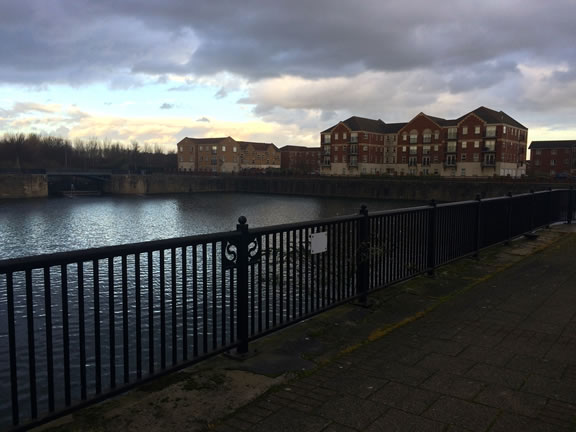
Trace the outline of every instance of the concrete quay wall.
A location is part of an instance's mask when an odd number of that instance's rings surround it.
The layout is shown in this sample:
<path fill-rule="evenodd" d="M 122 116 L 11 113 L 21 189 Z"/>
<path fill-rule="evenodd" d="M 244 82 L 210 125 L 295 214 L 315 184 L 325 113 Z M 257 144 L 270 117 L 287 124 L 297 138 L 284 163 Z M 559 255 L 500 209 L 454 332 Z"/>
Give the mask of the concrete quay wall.
<path fill-rule="evenodd" d="M 115 194 L 152 194 L 175 193 L 216 192 L 237 192 L 340 197 L 354 197 L 370 199 L 426 200 L 449 201 L 472 200 L 478 193 L 483 197 L 493 197 L 502 196 L 510 192 L 517 194 L 529 192 L 531 189 L 542 190 L 552 187 L 556 188 L 567 187 L 563 184 L 555 184 L 520 182 L 509 182 L 478 180 L 401 179 L 323 178 L 302 178 L 255 176 L 221 176 L 152 175 L 148 176 L 113 176 L 110 182 L 105 187 L 105 192 Z"/>
<path fill-rule="evenodd" d="M 45 175 L 37 174 L 4 174 L 0 176 L 0 199 L 29 198 L 48 197 L 48 183 Z"/>

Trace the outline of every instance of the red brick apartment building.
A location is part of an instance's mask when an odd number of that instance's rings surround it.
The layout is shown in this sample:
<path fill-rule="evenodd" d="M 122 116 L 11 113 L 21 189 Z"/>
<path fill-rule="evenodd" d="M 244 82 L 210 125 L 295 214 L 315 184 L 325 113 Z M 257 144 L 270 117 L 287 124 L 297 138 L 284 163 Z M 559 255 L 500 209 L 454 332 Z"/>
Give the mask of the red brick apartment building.
<path fill-rule="evenodd" d="M 297 174 L 317 174 L 320 172 L 321 156 L 321 148 L 319 147 L 312 148 L 292 145 L 288 145 L 280 148 L 281 160 L 281 169 L 287 171 Z"/>
<path fill-rule="evenodd" d="M 280 153 L 277 147 L 271 143 L 261 143 L 241 141 L 237 141 L 230 137 L 218 138 L 185 138 L 177 143 L 178 161 L 178 171 L 229 173 L 245 170 L 255 170 L 280 169 Z"/>
<path fill-rule="evenodd" d="M 576 162 L 576 140 L 558 140 L 556 141 L 532 141 L 530 145 L 531 155 L 528 174 L 532 176 L 544 176 L 548 177 L 563 176 L 569 176 L 574 175 Z"/>
<path fill-rule="evenodd" d="M 352 117 L 321 132 L 322 164 L 321 174 L 326 175 L 346 175 L 350 176 L 372 174 L 462 176 L 504 176 L 519 177 L 526 174 L 526 146 L 528 129 L 505 113 L 484 107 L 480 107 L 456 119 L 444 119 L 421 113 L 408 122 L 388 124 L 380 120 Z"/>

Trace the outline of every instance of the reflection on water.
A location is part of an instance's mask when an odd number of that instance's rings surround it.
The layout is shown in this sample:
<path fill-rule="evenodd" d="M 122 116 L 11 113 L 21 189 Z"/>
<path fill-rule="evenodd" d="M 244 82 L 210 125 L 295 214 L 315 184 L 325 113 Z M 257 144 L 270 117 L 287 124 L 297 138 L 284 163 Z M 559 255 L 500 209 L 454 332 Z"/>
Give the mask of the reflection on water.
<path fill-rule="evenodd" d="M 419 203 L 407 201 L 390 201 L 251 194 L 219 193 L 202 193 L 200 194 L 151 196 L 60 198 L 8 201 L 0 201 L 0 259 L 40 254 L 169 238 L 222 231 L 235 230 L 238 216 L 245 215 L 251 227 L 255 227 L 309 220 L 356 213 L 363 202 L 372 211 L 411 206 Z"/>

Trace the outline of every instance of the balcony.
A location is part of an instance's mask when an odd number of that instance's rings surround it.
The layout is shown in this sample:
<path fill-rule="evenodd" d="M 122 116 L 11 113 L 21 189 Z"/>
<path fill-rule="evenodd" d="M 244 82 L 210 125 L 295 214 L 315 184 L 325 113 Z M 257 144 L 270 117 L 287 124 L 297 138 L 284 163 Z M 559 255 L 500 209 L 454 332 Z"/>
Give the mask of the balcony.
<path fill-rule="evenodd" d="M 458 138 L 458 134 L 456 133 L 448 133 L 447 138 L 449 140 L 457 140 Z"/>
<path fill-rule="evenodd" d="M 493 160 L 484 160 L 481 165 L 482 165 L 483 169 L 484 167 L 489 168 L 494 168 L 495 166 L 495 161 Z"/>
<path fill-rule="evenodd" d="M 330 167 L 331 166 L 331 162 L 330 159 L 324 159 L 322 162 L 322 166 L 326 167 Z"/>
<path fill-rule="evenodd" d="M 456 147 L 447 147 L 446 152 L 447 153 L 455 153 L 457 152 Z"/>
<path fill-rule="evenodd" d="M 358 143 L 358 137 L 350 137 L 350 141 L 348 141 L 352 144 L 354 144 Z"/>
<path fill-rule="evenodd" d="M 358 153 L 358 148 L 357 146 L 353 146 L 351 145 L 349 149 L 349 154 L 352 155 L 357 155 Z"/>
<path fill-rule="evenodd" d="M 444 161 L 444 167 L 456 167 L 456 161 L 454 160 L 448 160 Z"/>
<path fill-rule="evenodd" d="M 483 147 L 482 150 L 482 152 L 487 153 L 492 153 L 496 151 L 495 148 L 489 147 Z"/>
<path fill-rule="evenodd" d="M 484 138 L 492 139 L 496 138 L 496 131 L 486 131 Z"/>

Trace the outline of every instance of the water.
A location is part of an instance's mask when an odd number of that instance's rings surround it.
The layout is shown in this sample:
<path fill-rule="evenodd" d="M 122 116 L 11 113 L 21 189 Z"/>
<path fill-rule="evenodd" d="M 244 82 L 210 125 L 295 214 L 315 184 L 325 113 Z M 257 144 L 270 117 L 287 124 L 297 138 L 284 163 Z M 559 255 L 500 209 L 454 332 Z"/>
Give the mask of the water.
<path fill-rule="evenodd" d="M 323 198 L 253 194 L 204 193 L 193 195 L 183 195 L 111 197 L 54 198 L 0 202 L 0 259 L 193 235 L 213 232 L 234 230 L 239 216 L 245 215 L 252 228 L 357 213 L 361 204 L 366 203 L 371 211 L 418 205 L 414 202 Z M 115 304 L 121 300 L 120 263 L 116 258 L 114 274 L 115 284 L 114 294 L 109 293 L 106 262 L 100 262 L 100 293 L 101 347 L 103 359 L 108 357 L 111 345 L 108 337 L 111 319 L 115 326 L 115 347 L 118 360 L 116 374 L 120 382 L 123 370 L 121 353 L 124 343 L 122 332 L 122 311 L 118 303 L 111 315 L 108 305 L 112 294 Z M 27 392 L 29 385 L 27 362 L 27 316 L 24 274 L 20 273 L 14 277 L 17 371 L 19 388 L 21 392 L 20 409 L 24 418 L 29 414 Z M 35 270 L 31 275 L 33 284 L 34 326 L 40 411 L 46 411 L 46 335 L 43 273 Z M 79 376 L 79 296 L 75 264 L 68 267 L 68 308 L 70 341 L 72 400 L 78 400 Z M 6 281 L 0 275 L 0 430 L 8 424 L 10 416 Z M 51 277 L 52 326 L 53 332 L 57 406 L 63 405 L 62 364 L 64 355 L 62 309 L 63 300 L 59 285 L 60 276 L 58 268 L 54 268 Z M 215 313 L 200 312 L 198 333 L 207 339 L 216 335 L 218 322 L 223 310 L 232 310 L 234 305 L 220 293 L 203 290 L 204 282 L 199 280 L 198 304 L 201 311 L 203 305 L 216 305 Z M 86 333 L 93 336 L 95 312 L 92 273 L 92 263 L 84 263 L 84 300 Z M 135 319 L 133 257 L 128 257 L 128 285 L 130 336 L 130 368 L 133 379 Z M 148 311 L 146 297 L 142 297 L 143 341 L 148 335 L 148 316 L 153 315 L 157 353 L 159 339 L 160 287 L 154 281 L 153 296 L 154 311 Z M 220 286 L 222 268 L 210 260 L 212 246 L 207 246 L 207 287 Z M 181 310 L 182 289 L 179 284 L 176 297 L 172 297 L 169 288 L 165 292 L 166 327 L 169 337 L 172 321 L 169 311 L 172 305 Z M 93 339 L 88 338 L 86 357 L 87 380 L 93 388 L 95 372 L 94 356 L 95 346 Z M 170 264 L 171 252 L 166 251 L 166 288 L 171 286 Z M 105 361 L 102 367 L 103 380 L 108 381 L 110 369 Z M 147 275 L 145 271 L 141 281 L 144 288 L 148 286 Z M 142 255 L 141 269 L 147 269 L 147 258 Z M 175 321 L 180 335 L 182 329 L 180 316 Z M 153 278 L 159 275 L 157 256 Z M 202 267 L 202 254 L 198 254 L 198 266 Z M 176 260 L 180 262 L 180 251 L 176 251 Z M 172 346 L 168 336 L 167 353 Z M 215 277 L 211 271 L 213 264 L 216 268 Z M 181 274 L 180 263 L 176 273 Z M 142 352 L 148 352 L 146 343 Z"/>
<path fill-rule="evenodd" d="M 412 206 L 420 204 L 413 201 L 390 201 L 270 195 L 264 194 L 202 193 L 189 195 L 84 197 L 75 199 L 65 198 L 54 198 L 8 201 L 0 201 L 0 260 L 25 256 L 178 237 L 215 232 L 234 230 L 239 216 L 246 216 L 251 227 L 256 227 L 310 220 L 357 213 L 361 203 L 367 204 L 370 211 Z"/>

